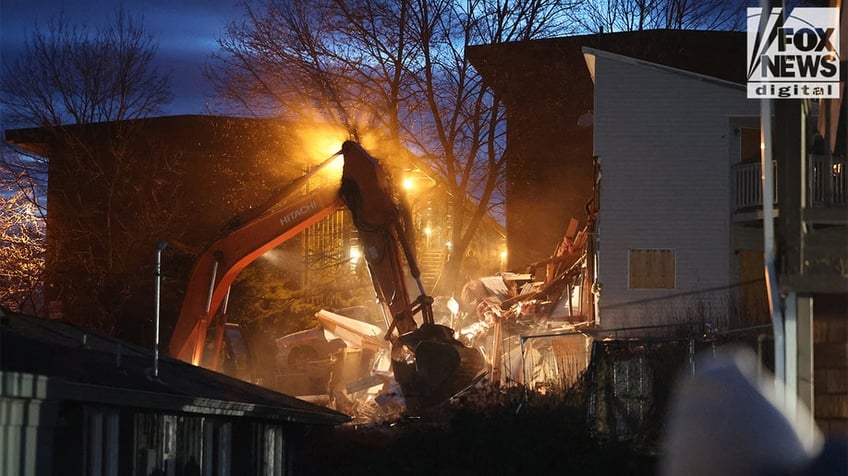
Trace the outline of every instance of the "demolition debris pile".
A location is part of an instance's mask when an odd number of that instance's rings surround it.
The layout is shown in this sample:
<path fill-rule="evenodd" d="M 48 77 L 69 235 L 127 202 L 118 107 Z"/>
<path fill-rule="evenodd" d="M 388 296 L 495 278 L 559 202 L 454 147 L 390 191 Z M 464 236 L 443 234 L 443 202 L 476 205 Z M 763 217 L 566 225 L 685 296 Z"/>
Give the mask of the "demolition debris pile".
<path fill-rule="evenodd" d="M 457 297 L 436 297 L 432 306 L 434 323 L 455 330 L 454 337 L 466 347 L 479 350 L 486 360 L 487 375 L 471 384 L 486 387 L 524 387 L 538 393 L 564 392 L 577 382 L 588 366 L 591 339 L 582 331 L 591 324 L 591 286 L 587 284 L 586 259 L 588 228 L 577 231 L 577 221 L 572 219 L 567 232 L 551 257 L 529 265 L 522 272 L 480 277 L 465 284 Z M 367 322 L 361 309 L 333 312 L 322 310 L 315 314 L 321 324 L 314 329 L 285 336 L 276 340 L 278 375 L 276 389 L 345 412 L 353 417 L 353 425 L 396 420 L 408 410 L 402 391 L 393 377 L 392 350 L 381 327 Z"/>

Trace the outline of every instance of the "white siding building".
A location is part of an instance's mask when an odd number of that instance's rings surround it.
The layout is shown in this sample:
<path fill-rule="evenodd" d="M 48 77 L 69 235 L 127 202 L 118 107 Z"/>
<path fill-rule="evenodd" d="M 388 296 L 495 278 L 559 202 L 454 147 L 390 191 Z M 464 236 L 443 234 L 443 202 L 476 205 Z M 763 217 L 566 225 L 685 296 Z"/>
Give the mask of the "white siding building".
<path fill-rule="evenodd" d="M 606 329 L 707 322 L 720 325 L 734 301 L 732 292 L 739 279 L 731 241 L 731 165 L 738 161 L 739 136 L 735 131 L 740 118 L 758 116 L 759 102 L 747 99 L 743 85 L 589 48 L 583 50 L 594 84 L 594 151 L 600 165 L 596 282 L 601 285 L 597 311 L 599 324 Z"/>

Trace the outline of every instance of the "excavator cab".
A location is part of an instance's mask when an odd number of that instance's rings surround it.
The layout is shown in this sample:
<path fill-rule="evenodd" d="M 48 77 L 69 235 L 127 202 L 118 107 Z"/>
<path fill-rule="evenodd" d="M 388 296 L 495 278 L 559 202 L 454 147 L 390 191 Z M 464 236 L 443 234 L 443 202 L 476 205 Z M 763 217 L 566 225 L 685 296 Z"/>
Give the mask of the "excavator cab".
<path fill-rule="evenodd" d="M 454 338 L 454 330 L 434 323 L 431 297 L 424 291 L 408 225 L 411 221 L 408 211 L 398 204 L 389 178 L 380 163 L 355 142 L 346 140 L 341 149 L 344 161 L 340 182 L 304 192 L 300 184 L 329 164 L 332 158 L 277 193 L 269 200 L 228 223 L 222 236 L 211 244 L 197 259 L 189 281 L 180 314 L 169 347 L 171 355 L 191 363 L 217 369 L 217 352 L 210 365 L 202 359 L 207 330 L 228 296 L 229 287 L 240 271 L 254 260 L 341 208 L 346 207 L 350 210 L 377 299 L 380 304 L 387 330 L 385 337 L 391 344 L 394 377 L 404 394 L 407 410 L 412 411 L 441 403 L 471 386 L 486 374 L 487 365 L 480 351 L 466 347 Z M 408 285 L 410 278 L 416 283 L 418 297 L 411 300 Z M 414 318 L 419 313 L 421 317 L 420 326 Z"/>

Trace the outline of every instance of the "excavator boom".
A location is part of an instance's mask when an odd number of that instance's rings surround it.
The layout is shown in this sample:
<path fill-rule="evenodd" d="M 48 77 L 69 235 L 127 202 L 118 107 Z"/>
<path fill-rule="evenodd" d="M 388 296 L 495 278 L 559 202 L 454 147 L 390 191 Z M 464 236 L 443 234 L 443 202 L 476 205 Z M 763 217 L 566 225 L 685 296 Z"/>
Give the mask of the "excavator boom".
<path fill-rule="evenodd" d="M 300 187 L 288 187 L 256 210 L 231 222 L 229 231 L 207 248 L 198 258 L 191 275 L 176 327 L 170 341 L 170 354 L 184 361 L 216 369 L 220 346 L 218 341 L 211 362 L 204 362 L 203 355 L 208 329 L 228 295 L 230 286 L 241 270 L 266 252 L 280 245 L 344 206 L 350 209 L 377 297 L 383 311 L 387 327 L 386 339 L 392 342 L 392 360 L 395 379 L 401 386 L 408 408 L 414 409 L 439 403 L 468 387 L 485 374 L 485 362 L 479 351 L 467 348 L 453 338 L 454 330 L 433 323 L 432 298 L 424 292 L 411 241 L 407 236 L 405 211 L 396 204 L 388 177 L 381 165 L 356 142 L 346 141 L 342 147 L 344 165 L 340 181 L 295 196 Z M 412 301 L 407 285 L 408 276 L 417 284 L 418 297 Z M 420 327 L 414 317 L 419 313 L 423 316 Z M 330 164 L 328 159 L 320 168 Z"/>
<path fill-rule="evenodd" d="M 237 229 L 216 241 L 196 260 L 186 292 L 178 321 L 171 338 L 169 349 L 171 355 L 195 365 L 201 365 L 203 349 L 206 339 L 206 333 L 212 319 L 227 297 L 230 286 L 241 271 L 254 260 L 300 233 L 305 229 L 343 207 L 343 203 L 336 192 L 328 189 L 311 193 L 309 197 L 300 200 L 276 212 L 268 214 Z"/>

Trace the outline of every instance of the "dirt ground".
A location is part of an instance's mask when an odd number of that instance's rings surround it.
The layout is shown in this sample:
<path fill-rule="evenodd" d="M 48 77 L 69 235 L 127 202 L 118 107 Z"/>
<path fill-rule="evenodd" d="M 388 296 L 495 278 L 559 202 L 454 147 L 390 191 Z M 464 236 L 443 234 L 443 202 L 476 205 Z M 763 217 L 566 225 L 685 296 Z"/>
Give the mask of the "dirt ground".
<path fill-rule="evenodd" d="M 331 475 L 338 474 L 361 475 L 434 475 L 446 476 L 558 474 L 581 475 L 647 475 L 655 473 L 656 458 L 648 445 L 612 443 L 601 441 L 590 434 L 586 420 L 586 408 L 582 398 L 555 396 L 526 395 L 496 391 L 485 394 L 473 394 L 423 413 L 419 416 L 368 425 L 338 427 L 331 432 L 307 435 L 306 454 L 297 464 L 297 474 Z"/>

